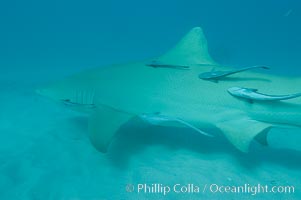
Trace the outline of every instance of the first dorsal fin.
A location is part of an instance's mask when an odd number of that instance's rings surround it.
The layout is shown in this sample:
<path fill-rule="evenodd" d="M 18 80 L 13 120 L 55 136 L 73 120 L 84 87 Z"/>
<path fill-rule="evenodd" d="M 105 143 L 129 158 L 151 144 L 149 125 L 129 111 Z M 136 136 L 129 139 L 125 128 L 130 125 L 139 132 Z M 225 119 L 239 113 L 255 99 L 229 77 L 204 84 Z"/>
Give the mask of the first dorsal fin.
<path fill-rule="evenodd" d="M 177 45 L 162 56 L 158 58 L 158 62 L 159 61 L 163 63 L 175 64 L 188 65 L 200 65 L 198 64 L 207 65 L 216 65 L 216 62 L 213 60 L 209 54 L 207 45 L 207 41 L 203 32 L 202 28 L 198 27 L 195 27 L 182 38 L 177 44 Z"/>

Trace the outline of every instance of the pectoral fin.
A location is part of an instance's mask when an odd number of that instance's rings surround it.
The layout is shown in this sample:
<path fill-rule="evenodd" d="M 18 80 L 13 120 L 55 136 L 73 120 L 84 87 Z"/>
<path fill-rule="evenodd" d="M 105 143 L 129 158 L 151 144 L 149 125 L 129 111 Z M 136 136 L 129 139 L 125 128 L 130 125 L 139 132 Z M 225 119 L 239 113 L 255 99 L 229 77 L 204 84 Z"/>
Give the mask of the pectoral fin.
<path fill-rule="evenodd" d="M 217 126 L 224 134 L 229 141 L 237 148 L 241 151 L 244 152 L 248 152 L 250 144 L 251 143 L 253 139 L 255 139 L 260 143 L 266 145 L 267 143 L 267 134 L 269 130 L 273 127 L 272 125 L 267 123 L 261 122 L 247 118 L 242 118 L 240 119 L 225 121 L 217 124 Z"/>
<path fill-rule="evenodd" d="M 132 118 L 133 116 L 129 114 L 121 112 L 105 106 L 101 106 L 101 107 L 96 108 L 89 121 L 89 136 L 92 144 L 93 144 L 95 148 L 101 152 L 106 152 L 109 145 L 113 137 L 120 127 L 120 126 L 124 124 Z"/>

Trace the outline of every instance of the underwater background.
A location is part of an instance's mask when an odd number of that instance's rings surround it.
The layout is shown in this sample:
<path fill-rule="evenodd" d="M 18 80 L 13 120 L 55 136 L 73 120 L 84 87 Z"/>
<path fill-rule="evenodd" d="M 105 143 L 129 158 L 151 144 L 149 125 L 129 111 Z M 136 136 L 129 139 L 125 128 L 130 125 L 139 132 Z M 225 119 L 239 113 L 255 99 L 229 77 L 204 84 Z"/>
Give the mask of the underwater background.
<path fill-rule="evenodd" d="M 254 146 L 248 154 L 241 153 L 233 147 L 223 137 L 207 139 L 191 132 L 186 133 L 177 129 L 152 127 L 147 129 L 138 126 L 134 131 L 127 130 L 114 141 L 107 154 L 98 153 L 90 143 L 87 134 L 87 116 L 74 112 L 63 106 L 35 94 L 35 88 L 45 82 L 57 80 L 89 68 L 144 59 L 163 54 L 180 40 L 182 36 L 195 26 L 201 26 L 205 33 L 211 55 L 220 64 L 241 67 L 256 65 L 266 65 L 271 67 L 270 73 L 291 76 L 301 76 L 301 2 L 296 0 L 248 0 L 244 1 L 232 0 L 140 1 L 136 0 L 118 1 L 72 1 L 68 0 L 32 1 L 11 0 L 0 2 L 0 168 L 0 200 L 52 199 L 57 200 L 182 199 L 301 199 L 301 129 L 273 129 L 269 136 L 270 147 Z M 234 186 L 243 185 L 294 186 L 294 193 L 218 193 L 205 192 L 195 193 L 170 193 L 165 196 L 161 193 L 140 193 L 127 191 L 129 184 L 135 185 L 140 184 L 161 184 L 167 186 L 192 184 L 201 186 L 213 184 Z"/>

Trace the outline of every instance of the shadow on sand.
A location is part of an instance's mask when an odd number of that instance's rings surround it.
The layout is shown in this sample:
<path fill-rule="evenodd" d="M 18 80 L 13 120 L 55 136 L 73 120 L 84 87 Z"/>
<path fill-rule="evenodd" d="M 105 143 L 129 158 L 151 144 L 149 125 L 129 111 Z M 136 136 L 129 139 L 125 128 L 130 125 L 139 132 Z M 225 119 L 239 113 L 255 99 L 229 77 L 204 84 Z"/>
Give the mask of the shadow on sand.
<path fill-rule="evenodd" d="M 130 122 L 121 128 L 117 133 L 105 156 L 109 159 L 113 166 L 119 168 L 127 168 L 128 161 L 137 154 L 138 154 L 146 148 L 150 146 L 163 146 L 171 149 L 178 150 L 183 149 L 194 152 L 199 153 L 200 159 L 205 153 L 207 158 L 209 153 L 213 156 L 229 155 L 235 159 L 241 166 L 247 169 L 253 169 L 265 163 L 271 163 L 293 169 L 301 169 L 301 151 L 290 149 L 279 149 L 268 147 L 264 147 L 254 141 L 251 147 L 249 153 L 243 153 L 239 151 L 229 143 L 227 139 L 219 132 L 214 132 L 215 137 L 207 137 L 189 129 L 183 128 L 176 128 L 152 126 L 146 124 L 140 123 L 139 124 Z M 87 118 L 82 117 L 78 117 L 73 119 L 76 125 L 85 133 L 87 133 Z M 209 130 L 205 130 L 209 133 L 213 133 Z"/>

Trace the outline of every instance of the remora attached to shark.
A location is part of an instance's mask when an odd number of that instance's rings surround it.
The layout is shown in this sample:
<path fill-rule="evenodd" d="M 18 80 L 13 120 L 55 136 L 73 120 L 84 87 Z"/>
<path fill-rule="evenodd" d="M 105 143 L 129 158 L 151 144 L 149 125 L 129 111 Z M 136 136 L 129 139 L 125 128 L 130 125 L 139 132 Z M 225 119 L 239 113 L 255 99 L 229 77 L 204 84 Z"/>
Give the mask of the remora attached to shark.
<path fill-rule="evenodd" d="M 271 128 L 284 125 L 301 127 L 301 99 L 291 99 L 284 102 L 257 102 L 253 104 L 240 100 L 228 94 L 227 89 L 233 87 L 257 88 L 265 93 L 296 93 L 301 83 L 301 78 L 284 77 L 248 72 L 241 74 L 234 74 L 232 80 L 223 81 L 220 85 L 198 79 L 198 75 L 207 71 L 218 64 L 211 58 L 208 52 L 206 39 L 201 28 L 197 27 L 191 30 L 177 45 L 161 57 L 155 58 L 158 62 L 176 66 L 191 66 L 189 70 L 180 70 L 168 68 L 155 68 L 144 65 L 155 59 L 131 63 L 98 68 L 86 71 L 38 89 L 37 93 L 70 105 L 78 110 L 91 113 L 89 124 L 89 136 L 93 145 L 101 152 L 106 152 L 110 143 L 116 132 L 122 125 L 135 118 L 141 116 L 146 120 L 148 113 L 151 117 L 149 121 L 155 120 L 154 113 L 160 113 L 164 118 L 153 124 L 164 126 L 184 126 L 173 119 L 168 124 L 166 118 L 179 119 L 186 125 L 200 129 L 208 125 L 213 126 L 220 130 L 235 147 L 244 152 L 248 151 L 251 141 L 256 140 L 263 144 L 267 142 L 267 133 Z M 219 69 L 227 71 L 232 68 L 219 66 Z"/>

